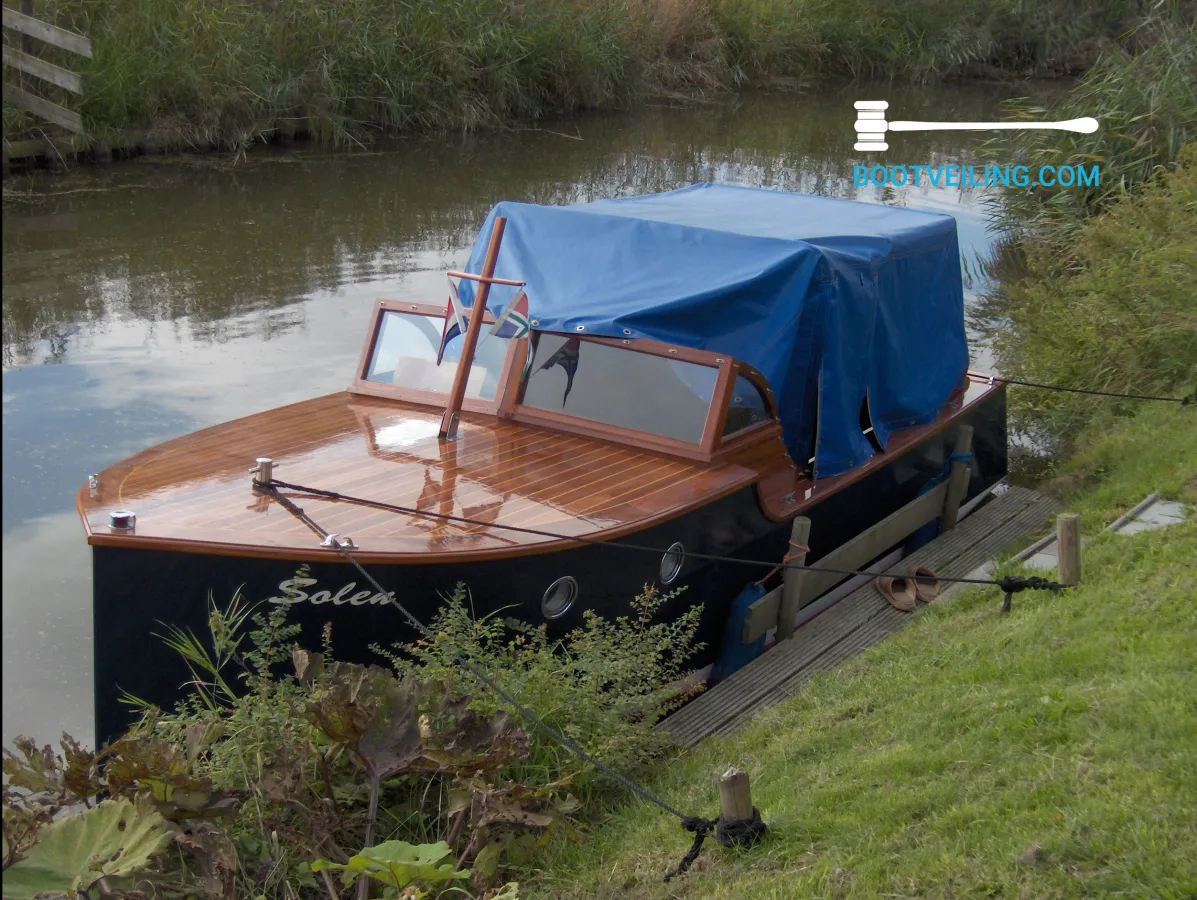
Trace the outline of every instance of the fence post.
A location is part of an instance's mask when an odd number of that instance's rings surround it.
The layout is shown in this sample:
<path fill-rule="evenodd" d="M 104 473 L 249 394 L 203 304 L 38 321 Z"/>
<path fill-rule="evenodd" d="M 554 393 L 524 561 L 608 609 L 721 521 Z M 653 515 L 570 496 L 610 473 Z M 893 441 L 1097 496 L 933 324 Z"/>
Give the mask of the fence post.
<path fill-rule="evenodd" d="M 961 459 L 954 459 L 951 463 L 943 512 L 941 533 L 953 529 L 958 521 L 959 508 L 967 491 L 970 474 L 970 465 Z M 962 424 L 958 432 L 953 456 L 961 457 L 971 452 L 974 427 Z"/>
<path fill-rule="evenodd" d="M 1059 583 L 1066 585 L 1076 585 L 1081 580 L 1081 571 L 1079 515 L 1074 513 L 1063 513 L 1058 517 L 1057 524 L 1058 572 Z"/>
<path fill-rule="evenodd" d="M 802 583 L 805 571 L 799 568 L 785 568 L 783 572 L 783 582 L 777 621 L 776 638 L 779 642 L 791 638 L 794 632 L 795 622 L 800 603 Z M 804 565 L 806 560 L 806 546 L 809 540 L 811 523 L 808 517 L 801 516 L 794 519 L 787 556 L 791 564 Z"/>

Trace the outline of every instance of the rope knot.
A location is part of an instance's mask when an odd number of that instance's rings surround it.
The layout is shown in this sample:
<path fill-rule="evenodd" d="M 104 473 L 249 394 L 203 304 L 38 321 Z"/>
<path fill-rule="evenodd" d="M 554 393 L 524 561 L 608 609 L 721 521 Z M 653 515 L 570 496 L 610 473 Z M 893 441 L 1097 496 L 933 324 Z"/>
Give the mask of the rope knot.
<path fill-rule="evenodd" d="M 1012 594 L 1026 590 L 1051 590 L 1056 593 L 1069 586 L 1047 580 L 1039 576 L 1006 576 L 997 582 L 998 586 L 1004 593 L 1002 612 L 1007 613 L 1011 610 Z"/>
<path fill-rule="evenodd" d="M 715 827 L 718 821 L 717 819 L 708 820 L 700 817 L 687 816 L 682 819 L 681 825 L 684 830 L 698 834 L 706 835 Z"/>
<path fill-rule="evenodd" d="M 694 833 L 694 839 L 689 850 L 679 863 L 676 868 L 666 873 L 663 880 L 667 883 L 673 878 L 681 875 L 689 868 L 699 855 L 706 837 L 718 824 L 719 819 L 705 819 L 698 817 L 684 816 L 681 823 L 683 829 Z"/>

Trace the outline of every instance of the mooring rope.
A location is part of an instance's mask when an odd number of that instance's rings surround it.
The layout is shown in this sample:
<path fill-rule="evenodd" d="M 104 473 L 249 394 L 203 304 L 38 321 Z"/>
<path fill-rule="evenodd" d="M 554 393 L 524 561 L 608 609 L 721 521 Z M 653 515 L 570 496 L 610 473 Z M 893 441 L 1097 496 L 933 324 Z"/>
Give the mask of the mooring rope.
<path fill-rule="evenodd" d="M 352 503 L 402 514 L 419 516 L 469 525 L 591 545 L 607 547 L 662 556 L 668 551 L 655 547 L 615 540 L 604 540 L 582 536 L 571 536 L 544 530 L 490 522 L 347 495 L 339 492 L 304 486 L 274 479 L 270 485 L 314 497 Z M 889 572 L 871 572 L 866 570 L 799 564 L 784 559 L 782 563 L 692 552 L 683 549 L 681 556 L 692 559 L 760 567 L 771 569 L 770 576 L 779 570 L 790 569 L 848 576 L 880 577 L 887 574 L 906 577 L 905 573 Z M 936 576 L 941 581 L 954 583 L 998 586 L 1005 593 L 1015 593 L 1031 589 L 1049 589 L 1058 591 L 1068 586 L 1037 577 L 1009 576 L 999 579 L 983 579 L 960 577 Z"/>
<path fill-rule="evenodd" d="M 985 380 L 1007 384 L 1054 391 L 1145 401 L 1174 402 L 1183 405 L 1192 405 L 1197 404 L 1197 390 L 1181 397 L 1136 394 L 1071 387 L 1026 381 L 996 376 L 987 376 Z"/>

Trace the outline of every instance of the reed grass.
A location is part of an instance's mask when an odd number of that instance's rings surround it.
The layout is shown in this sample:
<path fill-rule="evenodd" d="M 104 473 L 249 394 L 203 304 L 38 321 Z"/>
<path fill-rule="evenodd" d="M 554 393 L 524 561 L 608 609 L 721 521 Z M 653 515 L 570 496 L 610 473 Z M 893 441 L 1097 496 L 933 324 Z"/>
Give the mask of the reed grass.
<path fill-rule="evenodd" d="M 1092 135 L 1042 131 L 1010 132 L 1010 137 L 990 142 L 989 149 L 1036 168 L 1042 164 L 1100 166 L 1103 174 L 1100 184 L 1075 187 L 1066 191 L 1046 188 L 1008 192 L 998 199 L 995 223 L 1009 233 L 1033 231 L 1038 239 L 1071 240 L 1077 225 L 1122 198 L 1133 195 L 1179 159 L 1182 147 L 1197 140 L 1197 26 L 1174 11 L 1156 10 L 1128 35 L 1121 46 L 1110 47 L 1062 100 L 1050 109 L 1013 101 L 1010 111 L 1014 117 L 1035 120 L 1098 116 L 1102 126 Z"/>
<path fill-rule="evenodd" d="M 1197 386 L 1197 305 L 1192 292 L 1197 276 L 1197 144 L 1188 145 L 1175 169 L 1072 230 L 1070 241 L 1034 241 L 1023 244 L 1021 275 L 1003 280 L 989 325 L 991 344 L 1000 371 L 1017 379 L 1102 390 L 1182 396 Z M 1137 411 L 1143 403 L 1015 387 L 1010 389 L 1010 426 L 1028 435 L 1041 451 L 1053 456 L 1068 452 L 1092 438 L 1091 422 Z M 1197 434 L 1197 408 L 1168 405 Z"/>
<path fill-rule="evenodd" d="M 1091 136 L 1029 130 L 1008 141 L 994 142 L 989 149 L 1037 169 L 1039 164 L 1101 166 L 1101 184 L 1067 189 L 1009 189 L 995 199 L 994 224 L 1004 234 L 990 272 L 998 286 L 973 312 L 974 325 L 989 338 L 999 370 L 1012 378 L 1091 389 L 1180 396 L 1197 386 L 1197 310 L 1192 291 L 1197 271 L 1197 28 L 1163 3 L 1118 47 L 1106 52 L 1061 101 L 1050 109 L 1024 109 L 1030 117 L 1066 119 L 1095 114 L 1102 126 Z M 1137 403 L 1032 389 L 1011 388 L 1009 425 L 1029 438 L 1025 466 L 1034 467 L 1082 447 L 1099 421 L 1111 421 L 1138 409 Z M 1192 419 L 1189 407 L 1177 412 Z"/>
<path fill-rule="evenodd" d="M 1134 21 L 1139 5 L 1103 0 L 1080 5 L 1066 0 L 970 0 L 948 3 L 943 0 L 843 0 L 456 0 L 380 4 L 370 0 L 38 0 L 38 16 L 80 31 L 93 40 L 95 59 L 66 61 L 85 77 L 87 90 L 79 106 L 91 133 L 102 140 L 119 130 L 146 129 L 154 142 L 176 146 L 221 144 L 236 147 L 297 128 L 331 145 L 353 144 L 380 130 L 469 128 L 584 109 L 617 106 L 651 92 L 703 92 L 742 82 L 826 74 L 883 75 L 919 79 L 1000 72 L 1051 74 L 1080 71 Z M 33 124 L 6 105 L 4 135 L 12 139 Z"/>

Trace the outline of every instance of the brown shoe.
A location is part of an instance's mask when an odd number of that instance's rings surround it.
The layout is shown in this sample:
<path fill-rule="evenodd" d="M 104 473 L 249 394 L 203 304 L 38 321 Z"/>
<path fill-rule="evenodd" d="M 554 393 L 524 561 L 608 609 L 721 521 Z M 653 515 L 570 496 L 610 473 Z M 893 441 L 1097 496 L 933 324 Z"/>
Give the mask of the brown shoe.
<path fill-rule="evenodd" d="M 928 604 L 938 597 L 941 591 L 941 584 L 935 573 L 928 568 L 920 566 L 910 567 L 908 572 L 915 589 L 917 601 Z"/>
<path fill-rule="evenodd" d="M 898 576 L 882 576 L 877 579 L 876 585 L 878 590 L 895 609 L 906 612 L 914 611 L 916 604 L 916 593 L 913 580 L 900 575 Z"/>

